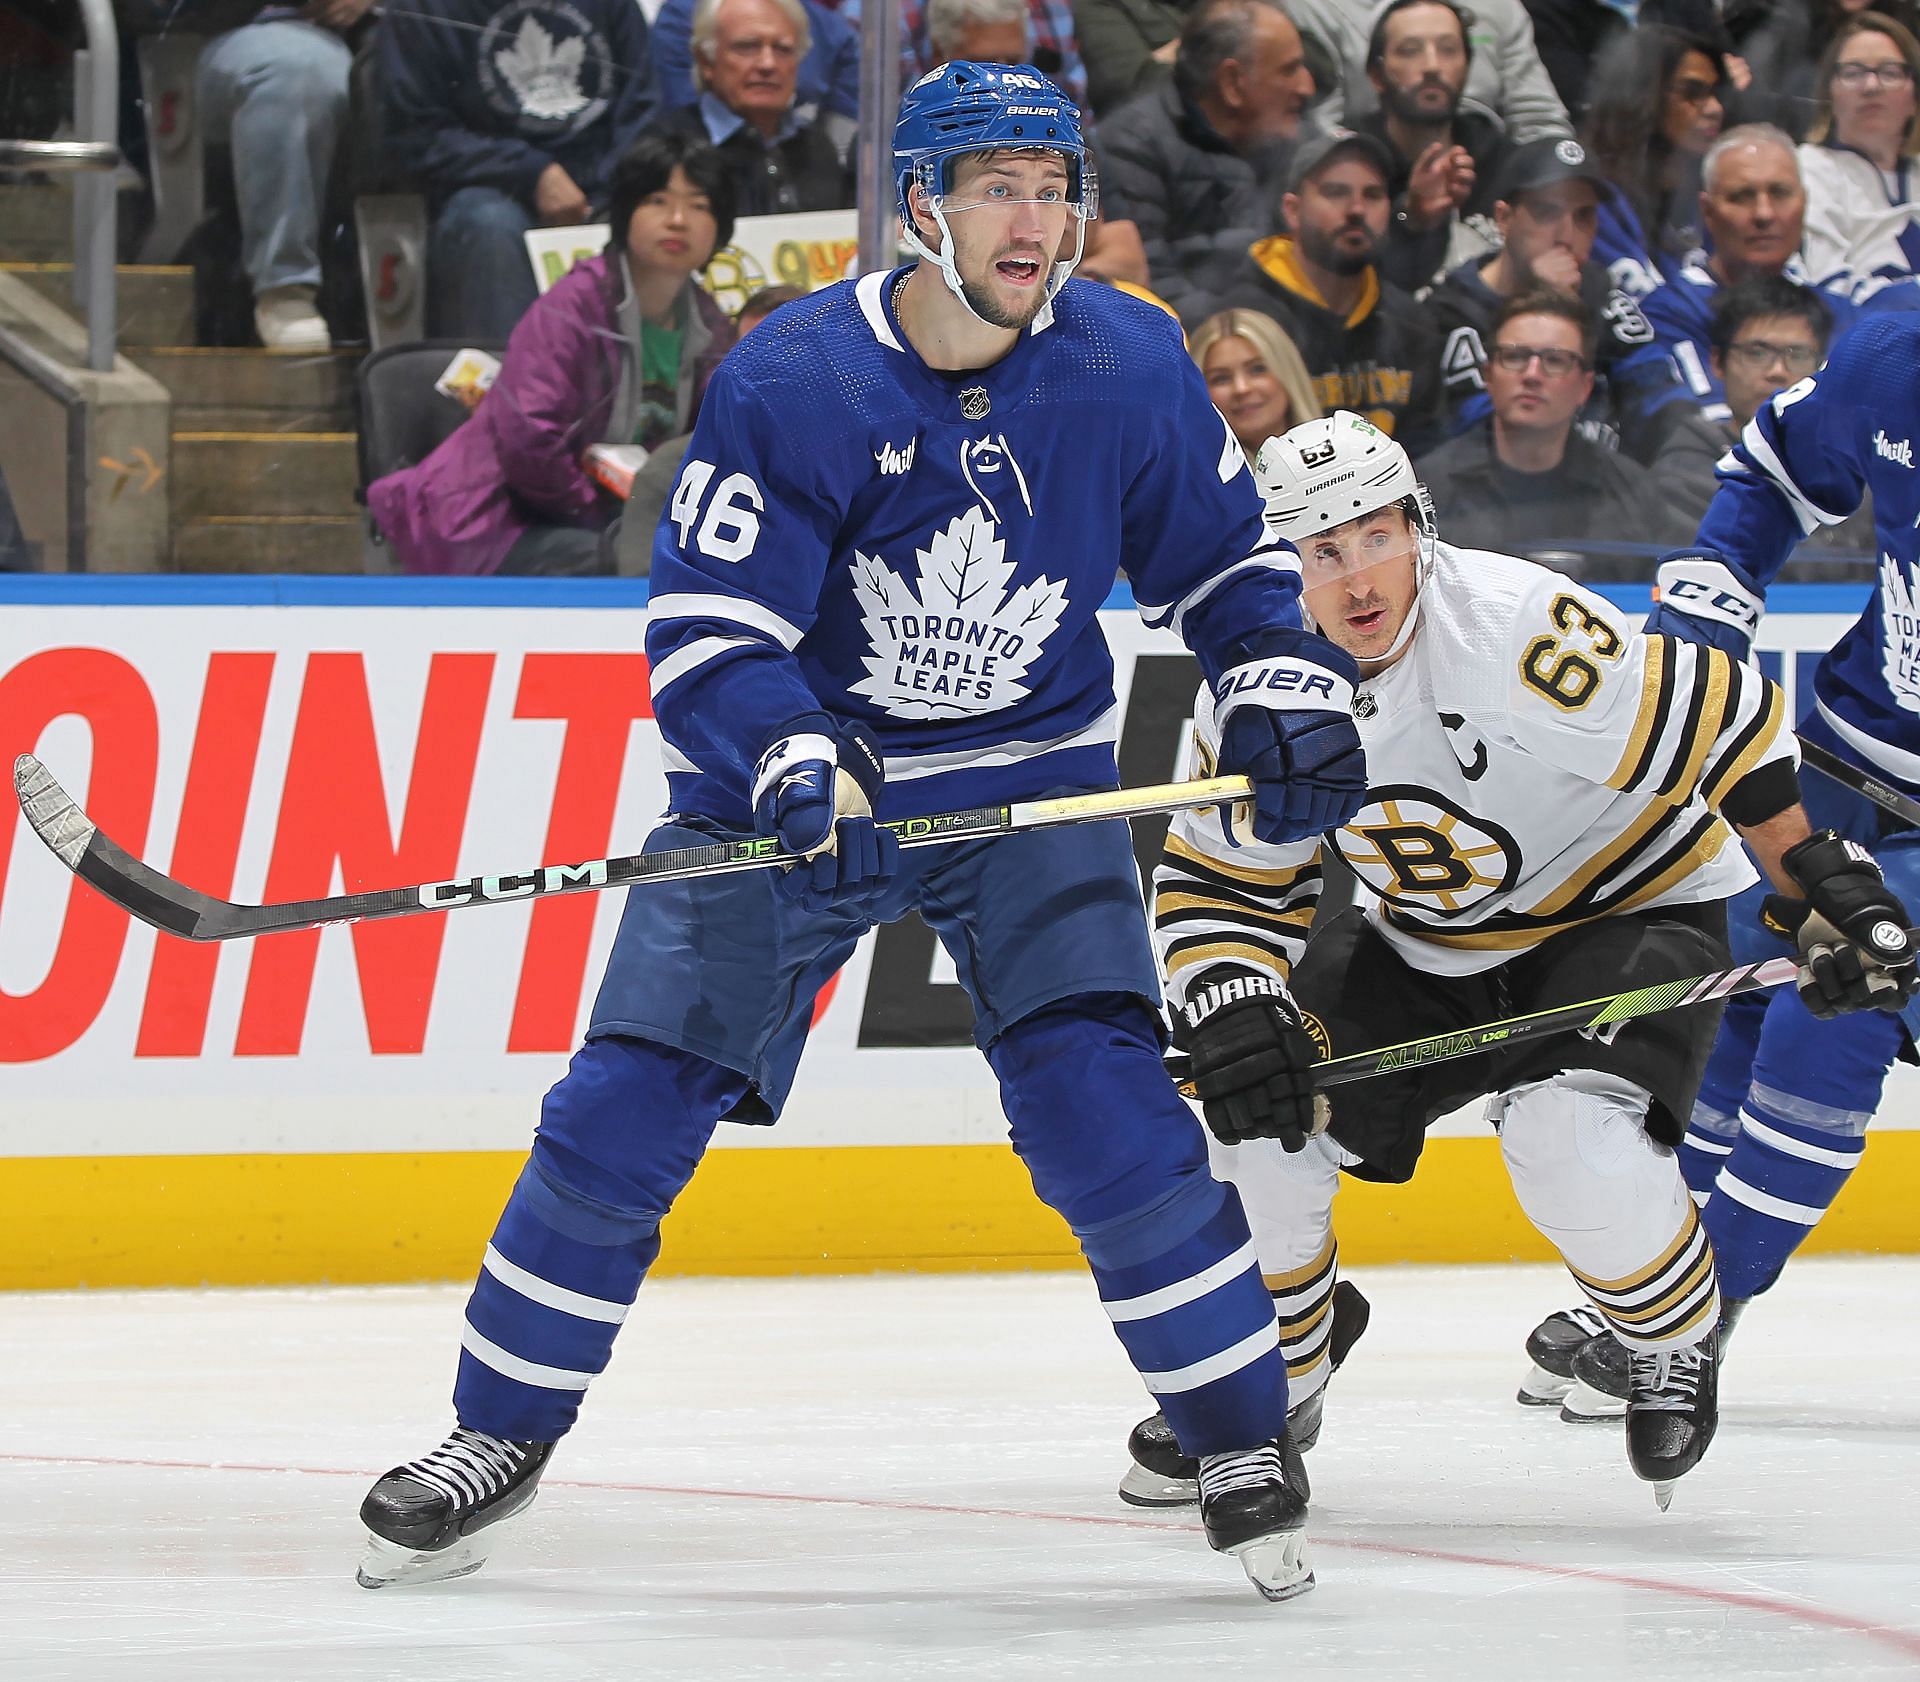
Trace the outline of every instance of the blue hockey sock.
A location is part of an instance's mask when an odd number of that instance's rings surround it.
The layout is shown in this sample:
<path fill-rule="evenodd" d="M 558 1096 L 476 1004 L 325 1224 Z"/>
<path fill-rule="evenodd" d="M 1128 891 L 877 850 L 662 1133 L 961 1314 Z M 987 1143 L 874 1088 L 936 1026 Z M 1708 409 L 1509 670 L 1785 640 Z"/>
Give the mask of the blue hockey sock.
<path fill-rule="evenodd" d="M 1156 1208 L 1080 1235 L 1099 1293 L 1123 1346 L 1187 1453 L 1200 1455 L 1242 1448 L 1279 1435 L 1286 1420 L 1287 1378 L 1274 1309 L 1236 1191 L 1206 1177 L 1196 1177 Z"/>
<path fill-rule="evenodd" d="M 535 1146 L 493 1234 L 467 1309 L 453 1403 L 464 1426 L 514 1441 L 554 1441 L 572 1426 L 590 1380 L 606 1367 L 621 1323 L 659 1249 L 658 1224 L 694 1170 L 716 1123 L 747 1089 L 746 1077 L 681 1051 L 612 1036 L 587 1042 L 545 1101 Z"/>
<path fill-rule="evenodd" d="M 1741 1127 L 1738 1114 L 1711 1109 L 1703 1100 L 1696 1103 L 1677 1153 L 1681 1169 L 1695 1204 L 1705 1206 L 1720 1171 L 1733 1151 Z"/>
<path fill-rule="evenodd" d="M 1740 1131 L 1702 1214 L 1719 1266 L 1723 1296 L 1746 1299 L 1771 1286 L 1791 1254 L 1824 1215 L 1864 1151 L 1865 1139 L 1852 1112 L 1822 1111 L 1820 1106 L 1756 1084 L 1740 1117 Z"/>

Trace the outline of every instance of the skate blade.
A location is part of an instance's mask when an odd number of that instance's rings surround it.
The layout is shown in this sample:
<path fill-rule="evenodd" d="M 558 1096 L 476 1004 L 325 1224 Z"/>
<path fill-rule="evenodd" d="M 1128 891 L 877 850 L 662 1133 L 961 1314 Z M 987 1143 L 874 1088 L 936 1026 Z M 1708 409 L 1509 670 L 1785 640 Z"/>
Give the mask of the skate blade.
<path fill-rule="evenodd" d="M 1607 1395 L 1582 1382 L 1575 1381 L 1561 1404 L 1560 1417 L 1563 1422 L 1579 1424 L 1616 1422 L 1624 1419 L 1626 1408 L 1625 1399 Z"/>
<path fill-rule="evenodd" d="M 1658 1510 L 1663 1513 L 1669 1511 L 1676 1482 L 1669 1480 L 1654 1483 L 1652 1487 L 1655 1502 Z"/>
<path fill-rule="evenodd" d="M 462 1538 L 446 1548 L 430 1552 L 407 1548 L 369 1533 L 365 1552 L 356 1573 L 356 1580 L 362 1588 L 372 1589 L 444 1581 L 472 1574 L 485 1563 L 493 1539 L 486 1529 L 470 1537 Z"/>
<path fill-rule="evenodd" d="M 1516 1399 L 1520 1405 L 1530 1407 L 1549 1407 L 1560 1403 L 1573 1387 L 1573 1379 L 1551 1373 L 1535 1363 L 1520 1384 Z"/>
<path fill-rule="evenodd" d="M 1123 1502 L 1137 1507 L 1164 1508 L 1196 1505 L 1198 1501 L 1198 1480 L 1182 1480 L 1154 1472 L 1135 1463 L 1131 1465 L 1121 1481 L 1117 1493 Z"/>
<path fill-rule="evenodd" d="M 1315 1586 L 1315 1577 L 1306 1550 L 1306 1537 L 1304 1529 L 1262 1537 L 1226 1550 L 1239 1560 L 1254 1588 L 1269 1602 L 1277 1603 L 1297 1597 Z"/>

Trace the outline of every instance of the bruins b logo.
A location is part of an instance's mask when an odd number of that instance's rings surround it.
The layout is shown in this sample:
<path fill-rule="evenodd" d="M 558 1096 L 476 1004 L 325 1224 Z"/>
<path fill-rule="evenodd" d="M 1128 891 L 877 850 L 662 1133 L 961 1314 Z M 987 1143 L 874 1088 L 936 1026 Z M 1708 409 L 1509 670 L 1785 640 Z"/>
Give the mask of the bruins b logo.
<path fill-rule="evenodd" d="M 1462 810 L 1430 790 L 1405 785 L 1373 790 L 1368 803 L 1338 834 L 1340 852 L 1364 884 L 1383 899 L 1445 913 L 1459 913 L 1491 894 L 1510 889 L 1518 873 L 1520 851 L 1510 835 L 1498 826 Z"/>

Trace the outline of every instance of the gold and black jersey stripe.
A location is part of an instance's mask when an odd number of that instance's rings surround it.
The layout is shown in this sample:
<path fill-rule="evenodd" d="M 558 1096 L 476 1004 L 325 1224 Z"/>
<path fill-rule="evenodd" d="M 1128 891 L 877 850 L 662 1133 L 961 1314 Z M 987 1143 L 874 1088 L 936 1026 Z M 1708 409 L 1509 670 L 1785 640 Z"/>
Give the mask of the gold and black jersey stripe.
<path fill-rule="evenodd" d="M 1697 793 L 1715 807 L 1728 790 L 1775 749 L 1784 720 L 1784 698 L 1778 686 L 1755 669 L 1716 649 L 1656 634 L 1647 637 L 1640 703 L 1627 745 L 1606 785 L 1623 793 L 1643 793 L 1673 805 L 1684 805 Z"/>
<path fill-rule="evenodd" d="M 1170 833 L 1154 877 L 1154 935 L 1156 948 L 1170 985 L 1217 962 L 1239 962 L 1287 974 L 1305 942 L 1318 903 L 1322 877 L 1317 854 L 1299 864 L 1283 867 L 1230 860 L 1202 852 L 1177 832 Z"/>
<path fill-rule="evenodd" d="M 1275 1304 L 1282 1352 L 1287 1364 L 1289 1381 L 1296 1383 L 1328 1357 L 1333 1323 L 1332 1300 L 1338 1277 L 1337 1241 L 1330 1233 L 1319 1254 L 1306 1264 L 1288 1271 L 1262 1275 Z"/>

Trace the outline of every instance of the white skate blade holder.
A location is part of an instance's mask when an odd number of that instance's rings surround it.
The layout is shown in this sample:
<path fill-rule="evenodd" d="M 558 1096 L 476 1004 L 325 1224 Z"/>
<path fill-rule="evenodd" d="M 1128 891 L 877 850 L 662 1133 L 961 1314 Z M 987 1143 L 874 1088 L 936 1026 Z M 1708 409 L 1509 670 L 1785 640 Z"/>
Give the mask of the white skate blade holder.
<path fill-rule="evenodd" d="M 1548 1407 L 1561 1403 L 1574 1386 L 1574 1380 L 1550 1372 L 1534 1363 L 1521 1383 L 1516 1398 L 1520 1405 L 1528 1407 Z"/>
<path fill-rule="evenodd" d="M 1669 1510 L 1677 1480 L 1654 1481 L 1652 1488 L 1657 1508 L 1663 1514 Z"/>
<path fill-rule="evenodd" d="M 1294 1530 L 1258 1538 L 1226 1550 L 1239 1560 L 1251 1583 L 1267 1601 L 1277 1603 L 1295 1598 L 1315 1586 L 1315 1578 L 1306 1547 L 1305 1530 Z"/>
<path fill-rule="evenodd" d="M 1577 1379 L 1570 1386 L 1561 1404 L 1560 1417 L 1563 1422 L 1583 1424 L 1592 1423 L 1614 1423 L 1625 1419 L 1626 1399 L 1609 1395 Z"/>
<path fill-rule="evenodd" d="M 1196 1505 L 1199 1498 L 1197 1479 L 1179 1479 L 1155 1472 L 1135 1462 L 1130 1464 L 1119 1485 L 1118 1492 L 1120 1499 L 1130 1505 L 1149 1508 L 1169 1508 Z"/>
<path fill-rule="evenodd" d="M 365 1552 L 355 1575 L 362 1588 L 373 1589 L 446 1581 L 475 1573 L 485 1563 L 495 1539 L 491 1527 L 457 1540 L 445 1548 L 430 1552 L 408 1548 L 369 1533 Z"/>

